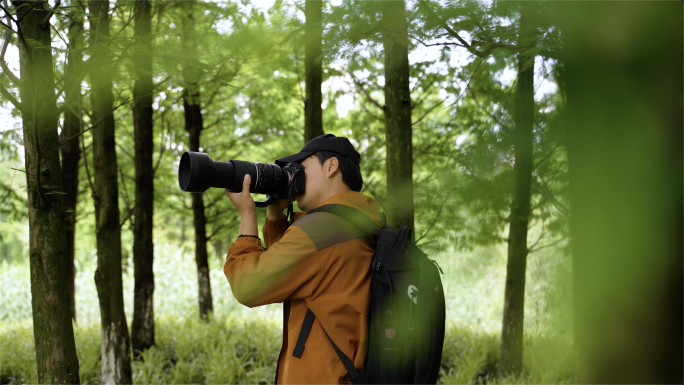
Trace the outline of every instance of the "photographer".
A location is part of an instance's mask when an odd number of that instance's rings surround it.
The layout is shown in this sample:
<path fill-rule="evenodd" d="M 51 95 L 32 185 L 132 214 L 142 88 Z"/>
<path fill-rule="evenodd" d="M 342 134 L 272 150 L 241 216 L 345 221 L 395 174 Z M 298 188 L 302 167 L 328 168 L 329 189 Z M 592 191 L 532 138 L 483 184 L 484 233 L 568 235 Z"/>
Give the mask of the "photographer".
<path fill-rule="evenodd" d="M 358 370 L 363 371 L 368 343 L 367 321 L 370 298 L 370 263 L 375 250 L 368 235 L 360 232 L 355 226 L 338 216 L 323 211 L 304 216 L 304 212 L 297 212 L 290 227 L 283 212 L 288 203 L 285 198 L 267 207 L 267 218 L 262 230 L 266 251 L 262 246 L 258 235 L 255 203 L 249 192 L 251 177 L 246 175 L 241 193 L 225 192 L 241 215 L 240 235 L 229 248 L 224 270 L 236 300 L 249 307 L 284 302 L 283 344 L 277 366 L 276 383 L 349 383 L 349 376 L 328 338 L 350 359 Z M 359 166 L 360 156 L 348 139 L 327 134 L 318 137 L 306 144 L 299 153 L 277 160 L 275 164 L 300 163 L 305 169 L 305 192 L 295 198 L 300 209 L 306 211 L 328 204 L 343 205 L 356 209 L 370 218 L 379 226 L 383 226 L 379 203 L 359 192 L 363 183 Z M 295 354 L 295 346 L 308 308 L 316 315 L 304 350 Z"/>

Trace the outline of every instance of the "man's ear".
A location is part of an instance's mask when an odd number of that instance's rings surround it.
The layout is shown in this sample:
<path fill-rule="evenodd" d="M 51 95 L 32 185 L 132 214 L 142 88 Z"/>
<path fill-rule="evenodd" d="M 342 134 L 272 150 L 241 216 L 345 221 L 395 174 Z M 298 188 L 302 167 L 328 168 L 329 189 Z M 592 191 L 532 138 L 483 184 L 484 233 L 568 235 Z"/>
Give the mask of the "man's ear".
<path fill-rule="evenodd" d="M 330 177 L 335 173 L 335 171 L 339 169 L 339 161 L 336 157 L 332 157 L 328 159 L 326 172 L 327 176 Z"/>

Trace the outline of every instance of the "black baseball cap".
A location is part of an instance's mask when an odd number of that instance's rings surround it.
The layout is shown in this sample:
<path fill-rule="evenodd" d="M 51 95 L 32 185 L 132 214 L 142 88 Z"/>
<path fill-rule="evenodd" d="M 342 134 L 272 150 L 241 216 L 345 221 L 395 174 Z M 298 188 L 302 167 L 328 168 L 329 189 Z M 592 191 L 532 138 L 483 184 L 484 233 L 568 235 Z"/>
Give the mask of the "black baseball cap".
<path fill-rule="evenodd" d="M 360 160 L 360 155 L 351 143 L 347 137 L 337 137 L 332 134 L 325 134 L 317 137 L 306 143 L 302 149 L 298 153 L 278 159 L 274 162 L 279 166 L 283 166 L 288 163 L 293 162 L 298 162 L 306 158 L 319 151 L 328 151 L 337 153 L 345 156 L 359 164 Z"/>

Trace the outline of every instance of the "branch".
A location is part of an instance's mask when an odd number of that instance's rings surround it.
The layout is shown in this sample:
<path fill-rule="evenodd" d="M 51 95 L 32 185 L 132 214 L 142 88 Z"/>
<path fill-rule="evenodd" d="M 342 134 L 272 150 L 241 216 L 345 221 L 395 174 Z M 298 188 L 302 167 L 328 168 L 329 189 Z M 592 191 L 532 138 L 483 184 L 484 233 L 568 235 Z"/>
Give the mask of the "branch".
<path fill-rule="evenodd" d="M 54 14 L 54 11 L 60 6 L 61 2 L 61 0 L 56 0 L 54 7 L 50 10 L 43 20 L 42 23 L 43 25 L 47 25 L 50 19 Z"/>
<path fill-rule="evenodd" d="M 17 32 L 15 31 L 11 28 L 11 27 L 0 20 L 0 25 L 1 25 L 10 30 L 10 32 L 15 33 Z"/>
<path fill-rule="evenodd" d="M 213 232 L 209 235 L 207 237 L 207 241 L 209 241 L 218 233 L 223 229 L 227 227 L 234 226 L 236 223 L 236 221 L 234 220 L 229 223 L 226 224 L 225 222 L 221 225 L 215 228 Z"/>
<path fill-rule="evenodd" d="M 128 214 L 120 224 L 119 227 L 122 228 L 125 223 L 130 219 L 133 213 L 133 211 L 129 211 L 129 213 Z M 127 209 L 128 211 L 128 208 Z"/>
<path fill-rule="evenodd" d="M 502 129 L 508 131 L 509 133 L 514 131 L 507 125 L 502 122 L 495 116 L 479 103 L 476 96 L 474 90 L 473 92 L 472 88 L 468 87 L 467 90 L 470 91 L 474 101 L 475 101 L 478 108 L 482 109 L 486 114 L 498 124 L 500 125 Z"/>
<path fill-rule="evenodd" d="M 438 75 L 436 73 L 432 76 L 432 80 L 426 85 L 428 86 L 423 87 L 423 92 L 424 96 L 421 98 L 415 101 L 415 103 L 411 102 L 411 110 L 421 105 L 430 95 L 427 91 L 433 86 L 437 79 Z M 414 93 L 413 92 L 417 86 L 418 88 L 418 84 L 417 82 L 413 89 L 410 89 L 410 93 Z"/>
<path fill-rule="evenodd" d="M 473 41 L 472 44 L 468 44 L 458 33 L 449 26 L 447 22 L 438 15 L 425 0 L 419 0 L 430 15 L 436 18 L 439 22 L 444 30 L 451 36 L 457 39 L 469 52 L 478 57 L 484 58 L 490 54 L 495 48 L 504 48 L 512 50 L 510 51 L 515 51 L 520 48 L 516 45 L 489 43 L 491 45 L 483 51 L 479 51 L 474 47 L 482 45 L 484 43 L 477 41 Z"/>
<path fill-rule="evenodd" d="M 111 41 L 123 31 L 130 23 L 132 21 L 139 10 L 140 9 L 135 9 L 131 16 L 130 17 L 127 22 L 125 22 L 123 26 L 113 35 L 107 40 L 104 44 L 108 45 Z"/>
<path fill-rule="evenodd" d="M 26 15 L 33 10 L 36 6 L 40 5 L 41 2 L 36 1 L 31 4 L 29 4 L 28 8 L 25 12 L 21 14 L 15 22 L 18 26 Z"/>
<path fill-rule="evenodd" d="M 570 210 L 562 203 L 555 197 L 553 193 L 548 186 L 548 185 L 542 176 L 538 176 L 539 180 L 541 180 L 541 183 L 537 183 L 538 185 L 546 190 L 548 196 L 554 205 L 562 214 L 566 216 L 570 216 Z M 535 181 L 537 179 L 532 179 Z"/>
<path fill-rule="evenodd" d="M 467 91 L 468 90 L 472 80 L 476 74 L 479 68 L 483 61 L 482 57 L 475 70 L 471 76 L 466 86 L 466 89 L 464 90 L 456 101 L 448 106 L 445 107 L 445 109 L 450 107 L 456 104 L 460 101 Z"/>
<path fill-rule="evenodd" d="M 372 112 L 367 108 L 366 104 L 362 103 L 361 106 L 361 107 L 363 110 L 364 111 L 376 120 L 380 122 L 384 121 L 382 120 L 384 119 L 380 116 L 377 116 L 376 114 Z"/>
<path fill-rule="evenodd" d="M 465 48 L 472 52 L 472 48 L 470 44 L 468 44 L 465 40 L 461 38 L 459 34 L 450 27 L 448 25 L 432 8 L 432 7 L 423 0 L 418 0 L 423 4 L 425 9 L 434 17 L 440 22 L 449 35 L 456 38 Z M 474 54 L 478 55 L 479 54 L 476 50 Z"/>
<path fill-rule="evenodd" d="M 81 131 L 66 139 L 59 142 L 58 146 L 44 152 L 46 153 L 50 152 L 59 148 L 71 140 L 79 136 L 81 136 L 86 132 L 90 131 L 92 129 L 108 116 L 122 106 L 130 102 L 130 99 L 126 98 L 123 102 L 119 104 L 97 121 L 87 128 Z M 70 106 L 68 108 L 76 115 L 80 115 Z"/>
<path fill-rule="evenodd" d="M 528 254 L 529 252 L 529 251 L 534 249 L 537 244 L 542 240 L 545 234 L 545 222 L 546 221 L 542 220 L 542 229 L 541 233 L 539 237 L 528 249 Z M 529 211 L 532 212 L 532 211 L 533 210 Z"/>
<path fill-rule="evenodd" d="M 152 178 L 154 178 L 157 172 L 157 170 L 160 164 L 166 149 L 166 144 L 168 143 L 167 138 L 169 136 L 168 134 L 166 138 L 164 135 L 164 115 L 162 115 L 161 123 L 162 127 L 162 133 L 161 131 L 163 141 L 162 142 L 160 150 L 159 156 L 155 165 L 152 172 Z M 167 127 L 170 134 L 170 124 L 167 123 Z"/>
<path fill-rule="evenodd" d="M 5 40 L 3 43 L 2 50 L 0 54 L 0 66 L 2 67 L 3 73 L 7 74 L 11 81 L 18 85 L 20 84 L 20 79 L 9 69 L 5 60 L 5 55 L 10 42 L 13 30 L 9 25 L 5 26 L 9 29 L 6 33 Z M 7 10 L 4 7 L 0 6 L 5 11 L 8 18 L 8 24 L 12 24 L 9 21 L 11 17 Z M 12 103 L 16 106 L 14 102 Z"/>
<path fill-rule="evenodd" d="M 528 254 L 529 254 L 533 252 L 539 251 L 539 250 L 553 246 L 567 239 L 567 238 L 564 237 L 559 239 L 558 240 L 546 245 L 538 247 L 539 248 L 533 249 L 532 248 L 528 250 Z"/>
<path fill-rule="evenodd" d="M 1 83 L 0 86 L 0 93 L 7 98 L 10 102 L 12 104 L 23 114 L 21 115 L 25 115 L 27 111 L 25 111 L 23 104 L 18 101 Z"/>
<path fill-rule="evenodd" d="M 1 5 L 0 4 L 0 9 L 1 9 L 6 13 L 6 17 L 16 23 L 17 23 L 17 20 L 12 17 L 10 12 L 5 8 L 7 5 L 6 0 L 5 2 L 5 6 Z"/>
<path fill-rule="evenodd" d="M 429 109 L 417 120 L 410 125 L 415 125 L 425 118 L 425 117 L 437 107 L 446 101 L 446 98 L 437 103 Z"/>
<path fill-rule="evenodd" d="M 126 155 L 132 160 L 134 160 L 134 155 L 130 154 L 121 144 L 117 143 L 116 142 L 116 146 Z"/>
<path fill-rule="evenodd" d="M 433 227 L 441 214 L 441 213 L 446 202 L 451 193 L 451 190 L 446 196 L 437 214 L 433 220 L 429 227 L 426 231 L 420 238 L 415 241 L 416 244 L 426 236 Z"/>
<path fill-rule="evenodd" d="M 89 170 L 87 156 L 86 150 L 87 148 L 85 145 L 84 140 L 82 135 L 81 138 L 81 143 L 82 147 L 81 150 L 83 154 L 83 159 L 86 173 L 87 177 L 91 190 L 91 196 L 95 197 L 95 191 L 92 180 Z"/>
<path fill-rule="evenodd" d="M 126 209 L 128 213 L 126 217 L 120 224 L 119 227 L 121 228 L 125 223 L 127 221 L 130 219 L 135 209 L 135 205 L 131 210 L 129 197 L 128 195 L 124 176 L 121 168 L 119 168 L 118 170 L 121 178 L 121 182 L 123 185 L 123 190 L 124 194 L 123 195 L 124 201 L 126 205 Z"/>
<path fill-rule="evenodd" d="M 351 76 L 354 83 L 358 88 L 360 88 L 363 93 L 369 101 L 380 109 L 384 111 L 385 107 L 379 104 L 376 100 L 372 98 L 368 92 L 357 80 L 354 76 Z"/>
<path fill-rule="evenodd" d="M 437 46 L 457 46 L 466 48 L 467 47 L 462 44 L 450 42 L 432 43 L 427 43 L 416 37 L 413 38 L 418 41 L 421 44 L 426 47 Z"/>

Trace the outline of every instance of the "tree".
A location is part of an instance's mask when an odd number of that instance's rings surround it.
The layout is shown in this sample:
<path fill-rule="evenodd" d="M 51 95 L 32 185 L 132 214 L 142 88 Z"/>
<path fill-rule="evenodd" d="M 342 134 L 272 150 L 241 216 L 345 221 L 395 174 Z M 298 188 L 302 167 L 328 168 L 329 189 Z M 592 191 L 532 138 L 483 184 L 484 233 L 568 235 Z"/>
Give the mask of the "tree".
<path fill-rule="evenodd" d="M 411 107 L 411 101 L 409 84 L 408 35 L 404 1 L 383 1 L 381 6 L 382 12 L 382 18 L 384 54 L 385 82 L 384 90 L 385 96 L 385 104 L 384 108 L 387 155 L 386 165 L 387 169 L 387 197 L 388 223 L 393 227 L 398 228 L 404 225 L 414 231 L 414 213 L 412 165 L 413 161 Z"/>
<path fill-rule="evenodd" d="M 134 243 L 133 247 L 135 276 L 134 309 L 131 338 L 134 352 L 144 350 L 155 344 L 155 335 L 153 297 L 154 290 L 153 257 L 154 170 L 153 163 L 153 96 L 151 38 L 151 8 L 149 0 L 136 0 L 135 5 L 135 38 L 137 42 L 134 61 L 136 79 L 133 92 L 134 100 L 133 112 L 135 152 L 135 176 Z"/>
<path fill-rule="evenodd" d="M 64 123 L 60 138 L 66 143 L 61 147 L 62 163 L 62 181 L 65 194 L 64 199 L 66 214 L 66 224 L 69 286 L 69 300 L 73 320 L 76 321 L 75 293 L 75 264 L 74 260 L 75 244 L 76 204 L 78 200 L 80 149 L 77 137 L 82 129 L 81 104 L 82 104 L 81 83 L 83 76 L 83 18 L 84 12 L 83 5 L 76 1 L 72 1 L 71 8 L 68 17 L 69 24 L 68 36 L 69 42 L 65 75 L 65 94 Z"/>
<path fill-rule="evenodd" d="M 8 90 L 0 85 L 0 91 L 22 114 L 25 159 L 25 170 L 28 198 L 32 308 L 38 381 L 42 383 L 79 383 L 79 366 L 75 345 L 71 315 L 69 310 L 67 240 L 64 220 L 65 212 L 59 155 L 59 140 L 57 130 L 58 116 L 56 102 L 50 28 L 50 20 L 54 11 L 43 12 L 49 6 L 43 1 L 13 1 L 15 14 L 11 16 L 9 8 L 3 7 L 10 27 L 13 21 L 18 36 L 21 70 L 19 78 L 11 72 L 5 63 L 4 56 L 13 31 L 7 27 L 0 61 L 3 71 L 19 89 L 20 99 L 15 98 Z"/>
<path fill-rule="evenodd" d="M 682 307 L 683 255 L 682 175 L 683 77 L 682 2 L 612 4 L 588 2 L 580 5 L 553 3 L 553 20 L 560 26 L 565 44 L 562 58 L 566 70 L 567 110 L 563 123 L 567 126 L 570 173 L 571 232 L 575 327 L 575 344 L 582 366 L 584 381 L 588 383 L 683 383 Z M 616 15 L 631 22 L 613 24 Z"/>
<path fill-rule="evenodd" d="M 520 26 L 518 48 L 518 74 L 516 84 L 514 114 L 515 127 L 514 143 L 513 189 L 508 240 L 508 254 L 502 330 L 498 369 L 499 376 L 504 376 L 510 373 L 518 373 L 522 370 L 524 305 L 526 260 L 528 252 L 527 237 L 529 222 L 531 194 L 531 185 L 533 166 L 533 130 L 535 103 L 534 98 L 534 54 L 529 52 L 533 35 L 531 19 L 536 9 L 534 2 L 521 2 L 520 7 Z"/>
<path fill-rule="evenodd" d="M 456 162 L 466 173 L 457 193 L 463 201 L 462 210 L 478 219 L 478 226 L 466 233 L 464 244 L 488 244 L 505 240 L 508 244 L 507 275 L 504 298 L 504 311 L 498 369 L 500 377 L 522 371 L 526 260 L 529 253 L 562 242 L 567 236 L 568 211 L 564 203 L 567 169 L 564 153 L 565 144 L 557 119 L 563 104 L 548 98 L 537 103 L 534 99 L 534 60 L 537 53 L 547 58 L 557 57 L 558 35 L 556 26 L 539 23 L 536 17 L 541 3 L 494 2 L 491 6 L 465 3 L 434 12 L 432 3 L 422 2 L 426 31 L 443 31 L 433 38 L 449 37 L 454 40 L 444 43 L 446 52 L 454 46 L 464 48 L 474 56 L 472 75 L 466 80 L 466 91 L 472 99 L 463 101 L 458 108 L 458 116 L 466 129 L 457 133 L 473 139 L 454 154 Z M 509 92 L 497 88 L 493 75 L 505 65 L 509 56 L 517 57 L 517 77 Z M 528 246 L 528 230 L 534 223 L 541 224 L 543 235 Z M 538 247 L 539 240 L 550 235 L 557 240 Z M 460 31 L 468 31 L 470 42 L 460 36 Z M 507 239 L 501 236 L 507 224 L 509 229 Z M 508 102 L 514 89 L 513 103 Z M 547 106 L 546 111 L 540 112 L 541 106 Z M 451 18 L 447 24 L 443 16 Z"/>
<path fill-rule="evenodd" d="M 94 123 L 92 131 L 93 165 L 93 195 L 96 225 L 96 240 L 98 257 L 95 278 L 100 307 L 102 332 L 101 383 L 131 383 L 130 340 L 124 307 L 122 276 L 122 259 L 117 160 L 115 141 L 115 128 L 112 86 L 112 75 L 111 54 L 109 46 L 110 32 L 109 1 L 89 0 L 90 50 L 91 59 L 90 71 L 92 119 Z"/>
<path fill-rule="evenodd" d="M 321 87 L 322 77 L 322 51 L 321 47 L 322 41 L 322 0 L 305 0 L 305 6 L 306 28 L 305 38 L 305 142 L 308 142 L 314 138 L 323 134 L 322 107 L 321 109 L 322 97 Z"/>
<path fill-rule="evenodd" d="M 185 124 L 185 129 L 189 135 L 189 151 L 200 151 L 200 138 L 203 128 L 203 122 L 200 95 L 200 81 L 202 70 L 197 60 L 197 50 L 195 44 L 195 17 L 194 13 L 195 1 L 190 1 L 183 4 L 187 11 L 183 18 L 183 45 L 187 60 L 183 70 L 184 85 L 183 92 L 183 101 Z M 205 208 L 202 193 L 192 193 L 193 222 L 195 231 L 195 254 L 198 277 L 198 296 L 200 317 L 204 319 L 213 311 L 213 306 L 208 261 Z"/>

